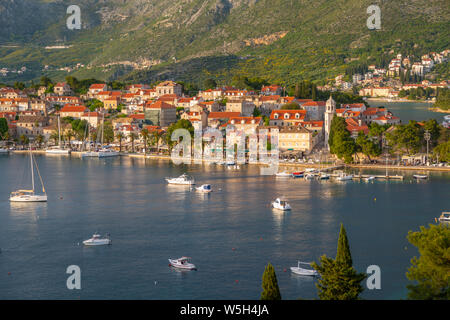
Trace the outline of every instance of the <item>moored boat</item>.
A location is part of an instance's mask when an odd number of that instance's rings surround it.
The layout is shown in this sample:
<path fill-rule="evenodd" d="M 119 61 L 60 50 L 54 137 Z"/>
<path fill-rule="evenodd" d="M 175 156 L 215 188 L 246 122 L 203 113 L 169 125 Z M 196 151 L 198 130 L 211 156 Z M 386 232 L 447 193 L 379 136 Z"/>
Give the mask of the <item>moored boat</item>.
<path fill-rule="evenodd" d="M 9 200 L 11 202 L 47 202 L 47 197 L 44 185 L 41 177 L 39 171 L 39 169 L 36 162 L 34 161 L 32 152 L 30 147 L 30 162 L 31 168 L 32 190 L 18 190 L 11 193 Z M 42 187 L 43 194 L 35 194 L 34 168 L 35 164 L 37 170 Z"/>
<path fill-rule="evenodd" d="M 441 222 L 450 222 L 450 212 L 442 212 L 441 216 L 437 219 Z"/>
<path fill-rule="evenodd" d="M 341 173 L 336 179 L 338 181 L 349 181 L 353 180 L 353 175 L 349 175 L 345 173 Z"/>
<path fill-rule="evenodd" d="M 424 180 L 428 179 L 428 176 L 426 175 L 421 175 L 415 174 L 417 175 L 413 175 L 413 178 L 420 180 Z"/>
<path fill-rule="evenodd" d="M 95 233 L 92 237 L 93 238 L 83 241 L 83 244 L 87 246 L 93 246 L 110 245 L 111 243 L 111 239 L 110 241 L 109 237 L 102 238 L 100 234 Z"/>
<path fill-rule="evenodd" d="M 291 206 L 290 205 L 286 200 L 283 200 L 279 198 L 278 198 L 271 204 L 273 208 L 278 210 L 287 211 L 291 210 Z"/>
<path fill-rule="evenodd" d="M 195 182 L 194 178 L 187 175 L 188 174 L 184 174 L 177 178 L 166 178 L 166 180 L 169 184 L 186 185 L 194 185 L 195 183 Z"/>
<path fill-rule="evenodd" d="M 205 184 L 195 189 L 197 190 L 197 191 L 205 193 L 210 193 L 212 192 L 212 188 L 211 185 L 207 184 Z"/>
<path fill-rule="evenodd" d="M 320 274 L 315 270 L 308 269 L 302 268 L 300 266 L 300 264 L 310 265 L 310 263 L 306 263 L 298 261 L 298 266 L 296 267 L 292 267 L 290 268 L 293 273 L 296 274 L 306 276 L 317 276 Z"/>
<path fill-rule="evenodd" d="M 293 174 L 292 172 L 292 177 L 297 178 L 303 178 L 304 176 L 304 172 L 294 172 Z"/>

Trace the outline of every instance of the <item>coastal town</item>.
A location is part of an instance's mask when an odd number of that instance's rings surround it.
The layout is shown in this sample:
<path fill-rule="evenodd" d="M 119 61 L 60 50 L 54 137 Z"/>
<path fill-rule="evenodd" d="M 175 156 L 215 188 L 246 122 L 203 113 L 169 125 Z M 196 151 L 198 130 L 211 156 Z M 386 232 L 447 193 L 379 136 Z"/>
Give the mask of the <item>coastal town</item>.
<path fill-rule="evenodd" d="M 167 134 L 170 127 L 182 122 L 186 128 L 191 127 L 204 133 L 216 129 L 225 136 L 227 127 L 244 132 L 247 137 L 265 130 L 272 134 L 276 131 L 281 159 L 305 159 L 319 153 L 330 153 L 329 139 L 334 117 L 341 118 L 348 133 L 356 142 L 359 134 L 370 138 L 379 150 L 366 154 L 360 149 L 360 155 L 352 156 L 351 162 L 366 162 L 373 157 L 380 156 L 383 148 L 381 136 L 372 133 L 381 127 L 386 134 L 395 130 L 402 121 L 385 107 L 370 107 L 367 102 L 351 103 L 337 103 L 333 98 L 333 89 L 327 100 L 299 98 L 285 94 L 286 89 L 279 85 L 265 85 L 258 91 L 226 86 L 199 91 L 195 96 L 187 96 L 182 85 L 173 81 L 163 81 L 152 87 L 145 84 L 124 85 L 122 89 L 114 90 L 105 83 L 92 83 L 83 94 L 76 95 L 68 82 L 61 82 L 46 86 L 18 89 L 7 87 L 0 88 L 0 116 L 7 125 L 2 132 L 3 148 L 22 148 L 30 142 L 38 149 L 58 146 L 69 151 L 84 151 L 102 148 L 106 145 L 117 152 L 145 153 L 149 150 L 157 154 L 169 154 L 171 142 Z M 402 159 L 398 158 L 397 164 L 425 163 L 430 162 L 423 153 L 423 148 L 418 147 L 415 154 L 404 154 Z M 374 88 L 366 88 L 361 91 L 364 96 L 383 95 Z M 437 130 L 439 126 L 448 131 L 449 121 L 426 129 Z M 446 81 L 434 85 L 447 91 L 450 84 Z M 443 150 L 436 158 L 446 159 L 448 151 Z M 419 122 L 417 127 L 425 127 L 425 122 Z M 226 137 L 237 144 L 236 137 Z M 433 137 L 436 143 L 439 134 L 435 132 Z"/>

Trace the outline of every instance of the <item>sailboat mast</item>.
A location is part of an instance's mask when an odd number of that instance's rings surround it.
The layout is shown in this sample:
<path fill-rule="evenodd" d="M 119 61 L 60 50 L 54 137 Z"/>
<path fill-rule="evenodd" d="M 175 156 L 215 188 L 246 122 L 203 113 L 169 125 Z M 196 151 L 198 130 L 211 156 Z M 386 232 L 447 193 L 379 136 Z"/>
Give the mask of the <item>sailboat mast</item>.
<path fill-rule="evenodd" d="M 104 113 L 102 116 L 102 135 L 101 142 L 103 148 L 104 141 L 103 143 L 104 139 Z"/>
<path fill-rule="evenodd" d="M 90 126 L 90 112 L 89 110 L 88 117 L 88 126 L 87 124 L 88 132 L 88 138 L 89 148 L 89 152 L 91 152 L 91 141 Z"/>
<path fill-rule="evenodd" d="M 31 172 L 32 182 L 32 186 L 33 194 L 35 190 L 34 181 L 34 174 L 33 157 L 31 148 L 31 144 L 30 147 L 30 156 Z"/>

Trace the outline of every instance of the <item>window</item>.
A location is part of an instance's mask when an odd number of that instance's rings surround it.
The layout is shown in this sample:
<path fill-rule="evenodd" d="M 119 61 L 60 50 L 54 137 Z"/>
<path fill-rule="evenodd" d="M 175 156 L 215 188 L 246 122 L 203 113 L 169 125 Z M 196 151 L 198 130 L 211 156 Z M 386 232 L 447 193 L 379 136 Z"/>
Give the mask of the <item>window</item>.
<path fill-rule="evenodd" d="M 285 113 L 284 117 L 285 119 L 289 119 L 289 114 L 287 113 Z"/>
<path fill-rule="evenodd" d="M 276 119 L 278 119 L 279 115 L 277 114 L 275 114 L 274 117 Z"/>

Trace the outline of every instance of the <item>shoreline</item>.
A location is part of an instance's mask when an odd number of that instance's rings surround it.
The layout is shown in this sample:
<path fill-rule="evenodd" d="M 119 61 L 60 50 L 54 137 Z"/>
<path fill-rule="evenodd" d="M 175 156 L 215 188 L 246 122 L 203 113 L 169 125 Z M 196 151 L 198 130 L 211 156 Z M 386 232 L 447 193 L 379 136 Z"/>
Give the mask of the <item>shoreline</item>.
<path fill-rule="evenodd" d="M 428 108 L 428 110 L 433 112 L 440 113 L 449 113 L 450 115 L 450 109 L 448 110 L 446 110 L 438 108 L 434 108 L 430 107 L 432 108 Z"/>
<path fill-rule="evenodd" d="M 367 98 L 366 101 L 368 102 L 372 101 L 375 102 L 379 102 L 398 103 L 420 103 L 433 104 L 436 102 L 432 101 L 416 100 L 407 100 L 403 99 L 399 100 L 388 98 Z"/>
<path fill-rule="evenodd" d="M 338 169 L 339 168 L 366 169 L 382 170 L 386 169 L 386 165 L 362 164 L 337 164 L 339 165 L 331 164 L 321 164 L 313 163 L 315 164 L 303 163 L 285 163 L 281 162 L 277 165 L 280 167 L 312 168 L 320 168 L 325 169 L 334 168 Z M 387 170 L 397 170 L 420 171 L 450 172 L 450 167 L 439 167 L 417 166 L 408 166 L 388 165 Z M 155 155 L 131 154 L 122 153 L 120 156 L 130 157 L 128 158 L 146 159 L 172 161 L 171 156 L 163 155 Z M 192 159 L 190 159 L 191 164 L 200 164 L 217 162 L 215 160 L 210 160 L 202 159 L 201 161 Z M 24 154 L 29 152 L 29 150 L 15 150 L 10 153 Z M 268 166 L 268 163 L 250 162 L 249 165 Z M 33 150 L 33 154 L 39 154 L 44 155 L 46 154 L 44 150 Z M 81 156 L 81 152 L 74 151 L 70 154 L 77 157 L 77 158 Z M 67 155 L 49 155 L 52 156 L 58 156 L 67 157 Z M 179 160 L 183 160 L 183 158 L 179 158 Z"/>

